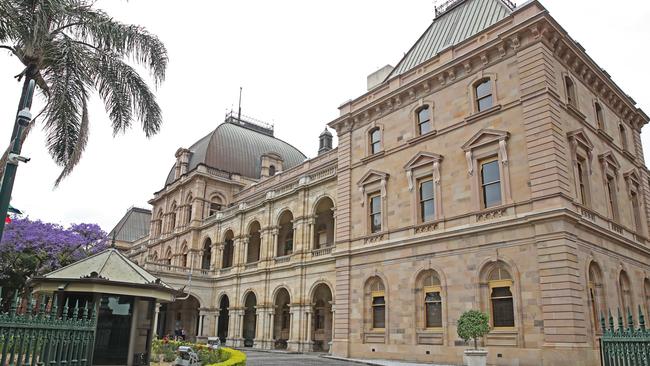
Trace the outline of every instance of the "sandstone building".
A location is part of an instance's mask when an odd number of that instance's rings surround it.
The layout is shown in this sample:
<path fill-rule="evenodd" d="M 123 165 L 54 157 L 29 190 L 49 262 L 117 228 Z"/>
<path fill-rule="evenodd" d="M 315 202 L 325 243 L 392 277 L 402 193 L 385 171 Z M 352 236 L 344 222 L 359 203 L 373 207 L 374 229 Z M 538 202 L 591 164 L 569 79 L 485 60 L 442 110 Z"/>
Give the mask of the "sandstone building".
<path fill-rule="evenodd" d="M 504 0 L 458 0 L 444 8 L 396 67 L 385 67 L 369 77 L 369 91 L 339 107 L 341 116 L 327 124 L 338 135 L 338 146 L 332 149 L 332 135 L 326 130 L 321 134 L 319 156 L 309 159 L 291 145 L 274 137 L 270 127 L 233 115 L 193 146 L 176 150 L 176 162 L 160 191 L 151 199 L 150 234 L 132 243 L 130 257 L 177 288 L 184 286 L 189 296 L 158 310 L 158 333 L 171 333 L 179 326 L 198 338 L 217 335 L 235 346 L 330 352 L 339 356 L 392 358 L 445 363 L 460 363 L 465 346 L 456 333 L 456 322 L 463 310 L 480 309 L 490 314 L 492 330 L 482 341 L 493 364 L 548 365 L 597 365 L 600 312 L 640 307 L 647 314 L 650 305 L 649 176 L 643 157 L 640 130 L 650 120 L 536 0 L 516 7 Z"/>

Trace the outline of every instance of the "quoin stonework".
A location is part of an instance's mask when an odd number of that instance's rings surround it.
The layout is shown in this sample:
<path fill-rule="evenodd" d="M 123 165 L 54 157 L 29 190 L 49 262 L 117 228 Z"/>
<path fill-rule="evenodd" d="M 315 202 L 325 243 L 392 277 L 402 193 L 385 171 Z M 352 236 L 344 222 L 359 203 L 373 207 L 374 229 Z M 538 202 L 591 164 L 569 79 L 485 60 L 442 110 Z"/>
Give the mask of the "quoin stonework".
<path fill-rule="evenodd" d="M 176 163 L 152 199 L 148 234 L 136 236 L 138 224 L 125 218 L 115 230 L 131 259 L 189 295 L 156 310 L 158 335 L 183 328 L 190 337 L 202 340 L 215 335 L 233 346 L 301 351 L 326 351 L 338 356 L 460 363 L 465 345 L 456 334 L 456 321 L 465 310 L 479 309 L 489 314 L 492 330 L 480 343 L 489 349 L 489 363 L 508 365 L 598 365 L 599 316 L 608 310 L 641 309 L 647 317 L 650 305 L 649 178 L 642 151 L 640 132 L 649 119 L 536 0 L 516 7 L 502 0 L 459 0 L 446 5 L 396 67 L 387 66 L 368 77 L 368 92 L 339 106 L 340 116 L 326 125 L 338 136 L 338 146 L 332 147 L 332 134 L 326 128 L 319 138 L 319 156 L 309 159 L 289 144 L 274 137 L 273 127 L 233 113 L 212 132 L 189 147 L 176 150 Z"/>

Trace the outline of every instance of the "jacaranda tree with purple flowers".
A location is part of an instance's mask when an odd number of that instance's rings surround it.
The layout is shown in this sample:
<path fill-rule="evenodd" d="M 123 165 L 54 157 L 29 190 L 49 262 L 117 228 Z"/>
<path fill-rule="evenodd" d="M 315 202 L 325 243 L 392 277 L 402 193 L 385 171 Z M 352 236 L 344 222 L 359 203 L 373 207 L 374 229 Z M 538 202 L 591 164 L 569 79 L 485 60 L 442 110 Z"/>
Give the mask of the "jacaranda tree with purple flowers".
<path fill-rule="evenodd" d="M 32 221 L 28 218 L 17 218 L 7 225 L 0 246 L 0 285 L 3 289 L 3 297 L 16 290 L 22 290 L 28 277 L 41 275 L 79 260 L 106 248 L 108 243 L 107 235 L 97 224 L 74 224 L 67 228 L 57 224 L 43 222 L 39 220 Z"/>

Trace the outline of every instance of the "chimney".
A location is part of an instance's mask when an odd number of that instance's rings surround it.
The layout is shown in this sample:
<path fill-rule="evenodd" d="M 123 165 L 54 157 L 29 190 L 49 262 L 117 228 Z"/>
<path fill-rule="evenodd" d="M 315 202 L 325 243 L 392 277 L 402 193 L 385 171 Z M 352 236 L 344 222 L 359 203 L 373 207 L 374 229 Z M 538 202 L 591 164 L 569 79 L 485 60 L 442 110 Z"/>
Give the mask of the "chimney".
<path fill-rule="evenodd" d="M 188 172 L 188 168 L 190 157 L 190 150 L 183 148 L 179 148 L 175 154 L 176 159 L 175 174 L 175 180 Z"/>
<path fill-rule="evenodd" d="M 390 65 L 387 65 L 371 74 L 367 78 L 367 90 L 369 91 L 382 83 L 391 72 L 393 71 L 394 67 Z"/>
<path fill-rule="evenodd" d="M 325 129 L 319 136 L 319 146 L 318 155 L 320 155 L 329 151 L 332 150 L 332 140 L 333 136 L 328 130 L 326 126 Z"/>

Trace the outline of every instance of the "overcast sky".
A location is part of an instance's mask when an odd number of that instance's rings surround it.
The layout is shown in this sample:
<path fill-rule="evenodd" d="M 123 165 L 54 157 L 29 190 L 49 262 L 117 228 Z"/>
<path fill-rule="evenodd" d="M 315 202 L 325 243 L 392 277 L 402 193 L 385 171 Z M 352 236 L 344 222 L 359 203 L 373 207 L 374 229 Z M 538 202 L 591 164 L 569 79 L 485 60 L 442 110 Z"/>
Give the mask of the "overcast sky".
<path fill-rule="evenodd" d="M 114 138 L 102 104 L 96 97 L 90 107 L 90 137 L 84 156 L 74 172 L 55 190 L 53 184 L 60 170 L 48 156 L 41 127 L 29 136 L 22 153 L 33 160 L 19 167 L 11 204 L 32 217 L 66 225 L 76 222 L 96 222 L 108 232 L 131 205 L 149 207 L 147 201 L 162 188 L 178 147 L 188 147 L 222 122 L 226 111 L 237 106 L 239 87 L 243 87 L 243 113 L 275 124 L 276 136 L 294 145 L 310 157 L 316 156 L 317 137 L 327 123 L 338 116 L 337 107 L 346 100 L 357 97 L 365 91 L 367 75 L 387 64 L 395 65 L 432 21 L 433 9 L 432 0 L 314 1 L 294 0 L 225 1 L 99 0 L 97 5 L 119 20 L 144 26 L 160 37 L 168 49 L 170 61 L 165 82 L 157 91 L 158 101 L 162 108 L 164 120 L 161 133 L 148 140 L 138 127 Z M 543 4 L 558 21 L 641 107 L 650 115 L 650 72 L 648 68 L 650 31 L 650 2 L 640 0 L 615 2 L 600 0 L 544 0 Z M 21 85 L 12 78 L 22 70 L 17 60 L 0 49 L 0 146 L 8 145 Z M 650 133 L 644 129 L 643 138 L 646 151 L 650 145 Z"/>

